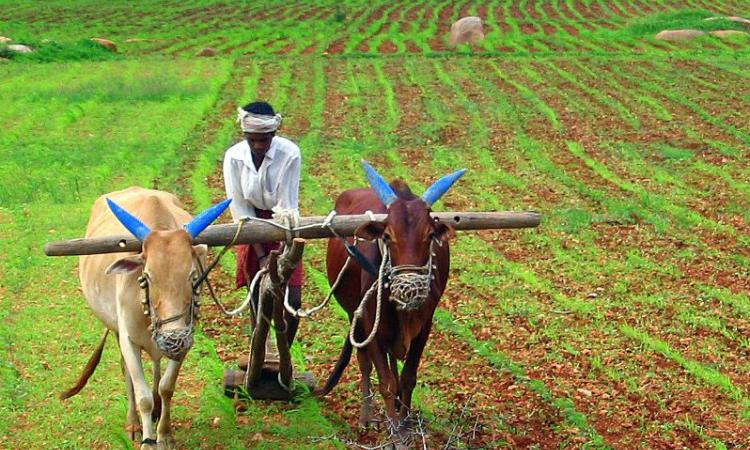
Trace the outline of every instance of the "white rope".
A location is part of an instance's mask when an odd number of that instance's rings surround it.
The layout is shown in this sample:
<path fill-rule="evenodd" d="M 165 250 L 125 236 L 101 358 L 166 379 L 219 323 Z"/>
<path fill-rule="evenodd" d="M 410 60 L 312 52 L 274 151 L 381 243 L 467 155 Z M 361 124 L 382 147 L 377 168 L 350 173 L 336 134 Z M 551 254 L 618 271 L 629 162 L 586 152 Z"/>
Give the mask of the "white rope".
<path fill-rule="evenodd" d="M 366 346 L 371 342 L 378 330 L 381 317 L 381 311 L 383 288 L 383 277 L 387 263 L 388 256 L 387 247 L 385 251 L 382 255 L 378 278 L 368 290 L 362 300 L 360 304 L 353 314 L 349 335 L 350 343 L 357 348 L 362 348 Z M 354 337 L 354 333 L 357 321 L 363 317 L 365 305 L 374 291 L 377 287 L 377 298 L 375 316 L 375 321 L 371 331 L 367 338 L 359 344 Z"/>
<path fill-rule="evenodd" d="M 224 314 L 230 317 L 238 316 L 247 310 L 249 306 L 254 306 L 253 307 L 253 312 L 255 315 L 255 310 L 254 305 L 252 305 L 252 296 L 260 277 L 268 270 L 264 268 L 257 272 L 251 283 L 246 297 L 242 304 L 232 311 L 228 311 L 216 298 L 215 302 L 219 307 Z"/>
<path fill-rule="evenodd" d="M 289 290 L 287 285 L 284 302 L 284 307 L 288 313 L 295 317 L 302 318 L 311 318 L 316 313 L 327 305 L 330 301 L 334 292 L 342 279 L 344 273 L 347 269 L 352 257 L 348 257 L 344 265 L 337 276 L 335 281 L 324 300 L 318 305 L 312 308 L 306 309 L 302 308 L 296 309 L 289 304 Z"/>
<path fill-rule="evenodd" d="M 291 392 L 291 388 L 282 381 L 281 374 L 282 373 L 278 372 L 277 379 L 279 385 L 287 392 Z M 290 381 L 294 381 L 293 379 Z"/>

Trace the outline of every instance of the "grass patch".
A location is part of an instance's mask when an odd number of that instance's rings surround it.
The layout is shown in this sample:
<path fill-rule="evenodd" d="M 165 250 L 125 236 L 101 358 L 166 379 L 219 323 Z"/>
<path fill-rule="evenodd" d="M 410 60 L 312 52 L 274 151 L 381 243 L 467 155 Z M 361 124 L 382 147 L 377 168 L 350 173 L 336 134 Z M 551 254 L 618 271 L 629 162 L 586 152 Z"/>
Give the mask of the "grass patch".
<path fill-rule="evenodd" d="M 51 62 L 84 61 L 82 60 L 95 61 L 111 60 L 122 58 L 119 54 L 114 53 L 97 43 L 87 39 L 83 39 L 72 41 L 62 42 L 46 40 L 40 40 L 36 38 L 19 38 L 15 43 L 26 45 L 35 50 L 31 53 L 18 53 L 5 47 L 0 47 L 0 57 L 11 59 L 18 62 Z"/>
<path fill-rule="evenodd" d="M 638 20 L 629 25 L 625 31 L 631 35 L 640 36 L 654 34 L 663 30 L 694 29 L 706 32 L 718 30 L 738 30 L 745 31 L 748 29 L 741 23 L 725 19 L 704 20 L 713 17 L 722 17 L 718 15 L 705 10 L 684 10 L 674 12 L 652 15 Z"/>

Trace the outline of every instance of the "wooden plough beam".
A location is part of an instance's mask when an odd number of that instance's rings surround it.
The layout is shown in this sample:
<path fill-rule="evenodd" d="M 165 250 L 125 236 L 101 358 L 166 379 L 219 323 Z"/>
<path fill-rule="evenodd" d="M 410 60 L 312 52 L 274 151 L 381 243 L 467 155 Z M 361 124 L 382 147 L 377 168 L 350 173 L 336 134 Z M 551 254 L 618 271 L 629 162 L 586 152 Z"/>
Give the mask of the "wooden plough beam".
<path fill-rule="evenodd" d="M 541 220 L 541 214 L 534 212 L 436 212 L 432 216 L 460 231 L 471 230 L 522 228 L 537 227 Z M 124 252 L 137 252 L 141 250 L 141 242 L 130 235 L 124 235 L 89 239 L 77 239 L 47 243 L 44 248 L 45 254 L 49 256 L 66 256 Z M 287 239 L 286 231 L 268 223 L 259 221 L 252 221 L 244 225 L 235 243 L 242 244 L 283 241 Z M 194 244 L 205 244 L 209 246 L 225 246 L 231 243 L 237 230 L 237 224 L 211 225 L 195 239 Z M 341 236 L 351 236 L 359 226 L 371 221 L 370 215 L 346 215 L 336 216 L 329 225 Z M 318 239 L 334 237 L 329 228 L 315 226 L 294 231 L 296 236 L 305 239 Z M 327 217 L 319 216 L 301 217 L 299 226 L 303 227 L 323 223 Z M 384 221 L 386 214 L 374 214 L 375 221 Z"/>

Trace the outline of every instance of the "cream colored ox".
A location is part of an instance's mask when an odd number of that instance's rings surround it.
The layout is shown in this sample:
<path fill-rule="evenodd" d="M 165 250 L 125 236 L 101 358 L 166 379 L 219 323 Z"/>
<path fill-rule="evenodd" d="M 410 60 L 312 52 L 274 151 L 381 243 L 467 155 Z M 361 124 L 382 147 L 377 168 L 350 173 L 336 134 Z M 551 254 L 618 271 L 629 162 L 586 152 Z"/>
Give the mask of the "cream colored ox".
<path fill-rule="evenodd" d="M 126 428 L 132 439 L 142 438 L 141 450 L 176 448 L 170 417 L 171 401 L 181 364 L 193 342 L 193 329 L 197 317 L 199 280 L 206 265 L 207 246 L 193 244 L 193 239 L 225 210 L 231 200 L 218 204 L 193 219 L 182 207 L 178 199 L 170 193 L 136 187 L 101 196 L 94 204 L 86 234 L 87 238 L 121 235 L 127 230 L 142 242 L 142 252 L 138 254 L 106 254 L 81 256 L 79 271 L 83 292 L 92 311 L 106 325 L 107 331 L 75 387 L 60 396 L 65 399 L 80 392 L 99 362 L 108 331 L 113 331 L 117 336 L 123 362 L 129 403 Z M 141 356 L 144 350 L 154 362 L 154 390 L 146 383 Z M 160 373 L 160 360 L 165 356 L 169 359 L 163 377 Z M 154 422 L 158 419 L 158 428 L 154 434 Z"/>

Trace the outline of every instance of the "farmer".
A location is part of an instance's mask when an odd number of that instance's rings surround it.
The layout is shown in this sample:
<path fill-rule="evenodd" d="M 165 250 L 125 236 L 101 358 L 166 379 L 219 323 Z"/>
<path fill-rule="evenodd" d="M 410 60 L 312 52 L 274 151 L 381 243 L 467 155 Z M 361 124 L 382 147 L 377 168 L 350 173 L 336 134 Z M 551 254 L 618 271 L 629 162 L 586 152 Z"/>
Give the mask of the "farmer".
<path fill-rule="evenodd" d="M 245 139 L 226 150 L 223 167 L 223 173 L 227 197 L 233 199 L 230 208 L 234 223 L 246 218 L 270 219 L 275 216 L 298 217 L 298 199 L 301 164 L 300 148 L 288 139 L 275 135 L 282 119 L 267 102 L 257 101 L 238 109 L 238 120 Z M 236 283 L 237 289 L 249 285 L 260 268 L 265 267 L 271 250 L 279 249 L 280 242 L 271 243 L 238 245 Z M 301 262 L 291 277 L 289 283 L 289 304 L 295 308 L 301 307 L 301 287 L 304 275 Z M 298 319 L 285 313 L 289 344 L 293 341 L 298 325 Z"/>

